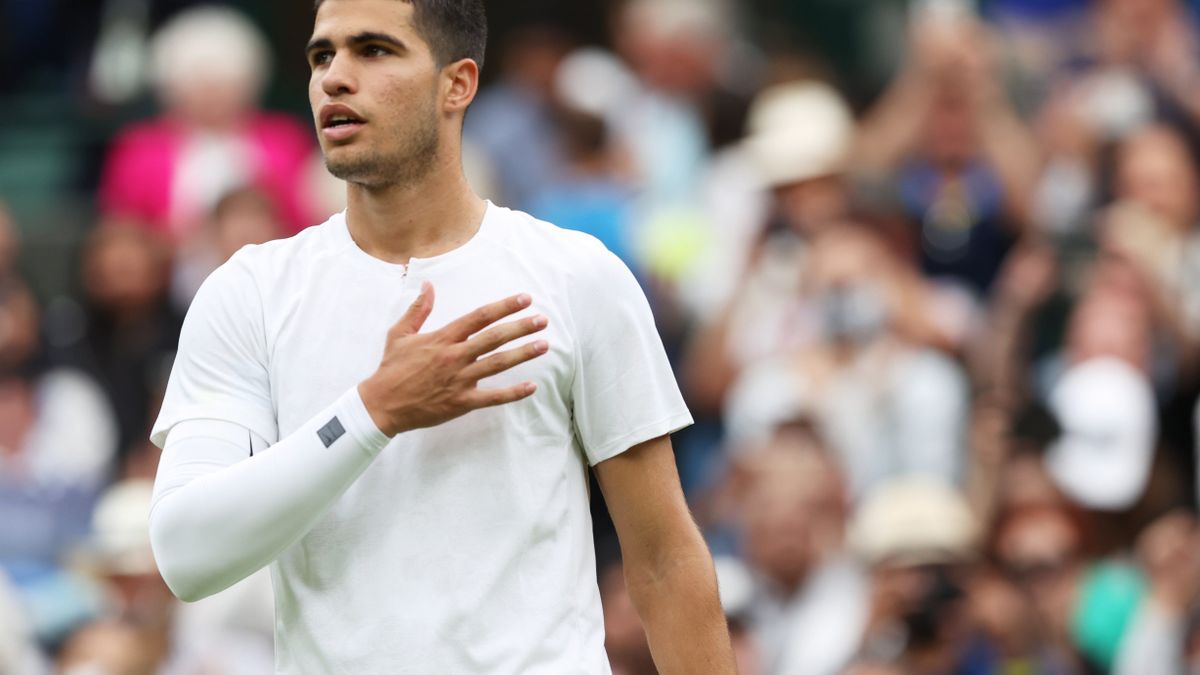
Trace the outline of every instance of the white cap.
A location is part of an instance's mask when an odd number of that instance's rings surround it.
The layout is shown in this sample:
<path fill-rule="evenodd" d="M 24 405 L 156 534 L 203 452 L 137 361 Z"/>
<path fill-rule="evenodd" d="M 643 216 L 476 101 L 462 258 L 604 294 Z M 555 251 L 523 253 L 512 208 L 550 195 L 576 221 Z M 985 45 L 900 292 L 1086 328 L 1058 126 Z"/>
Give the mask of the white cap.
<path fill-rule="evenodd" d="M 837 91 L 825 84 L 813 81 L 803 81 L 774 86 L 762 92 L 752 103 L 748 123 L 748 136 L 743 142 L 743 147 L 768 186 L 779 186 L 843 172 L 856 132 L 855 120 L 847 104 Z"/>
<path fill-rule="evenodd" d="M 872 489 L 856 512 L 850 525 L 848 538 L 851 549 L 866 562 L 873 564 L 892 561 L 908 564 L 938 563 L 966 560 L 974 555 L 979 536 L 978 523 L 968 504 L 960 492 L 941 480 L 924 476 L 908 476 L 889 480 Z"/>
<path fill-rule="evenodd" d="M 622 106 L 627 104 L 638 88 L 636 77 L 621 60 L 607 50 L 591 47 L 576 49 L 562 60 L 555 73 L 555 88 L 557 96 L 569 107 L 601 117 L 607 117 L 617 114 Z"/>
<path fill-rule="evenodd" d="M 1157 436 L 1156 402 L 1151 384 L 1143 373 L 1124 361 L 1109 356 L 1087 360 L 1068 369 L 1055 386 L 1050 396 L 1050 406 L 1062 430 L 1060 438 L 1051 446 L 1046 462 L 1050 474 L 1066 495 L 1083 506 L 1103 510 L 1121 510 L 1131 507 L 1144 492 L 1153 458 Z"/>

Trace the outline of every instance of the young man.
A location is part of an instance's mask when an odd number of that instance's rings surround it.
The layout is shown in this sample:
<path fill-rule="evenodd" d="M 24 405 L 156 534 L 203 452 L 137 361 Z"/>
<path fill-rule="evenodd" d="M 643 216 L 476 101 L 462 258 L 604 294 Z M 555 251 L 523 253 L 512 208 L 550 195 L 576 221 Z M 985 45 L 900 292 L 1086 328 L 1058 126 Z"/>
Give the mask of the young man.
<path fill-rule="evenodd" d="M 190 601 L 219 591 L 269 563 L 277 604 L 278 673 L 607 673 L 587 506 L 587 464 L 594 468 L 619 532 L 630 592 L 644 620 L 657 664 L 663 673 L 732 673 L 734 666 L 710 557 L 682 498 L 667 434 L 690 422 L 654 329 L 647 303 L 628 270 L 596 241 L 480 200 L 464 181 L 460 157 L 462 119 L 477 89 L 487 26 L 480 0 L 327 0 L 319 3 L 307 56 L 312 69 L 310 99 L 329 170 L 348 182 L 348 210 L 290 239 L 243 249 L 208 279 L 192 304 L 153 441 L 164 447 L 150 526 L 160 571 L 177 596 Z"/>

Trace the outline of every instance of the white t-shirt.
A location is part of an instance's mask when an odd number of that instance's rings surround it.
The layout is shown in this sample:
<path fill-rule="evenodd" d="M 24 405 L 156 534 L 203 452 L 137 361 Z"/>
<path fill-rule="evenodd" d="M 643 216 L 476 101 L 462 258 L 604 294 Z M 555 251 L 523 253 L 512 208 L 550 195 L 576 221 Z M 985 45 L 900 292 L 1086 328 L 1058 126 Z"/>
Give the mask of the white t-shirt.
<path fill-rule="evenodd" d="M 424 279 L 435 285 L 435 305 L 423 331 L 434 330 L 479 306 L 524 291 L 534 304 L 517 316 L 539 313 L 549 317 L 548 329 L 514 344 L 542 337 L 551 344 L 548 354 L 481 382 L 480 387 L 503 387 L 529 379 L 539 384 L 535 395 L 514 404 L 479 410 L 437 427 L 399 434 L 308 534 L 271 564 L 276 603 L 277 673 L 607 673 L 600 602 L 595 577 L 586 467 L 690 423 L 643 293 L 626 267 L 595 239 L 489 203 L 479 232 L 464 245 L 441 256 L 412 260 L 407 268 L 373 258 L 353 242 L 342 213 L 289 239 L 243 248 L 205 282 L 189 311 L 165 400 L 151 437 L 161 447 L 171 427 L 185 420 L 218 419 L 239 423 L 271 442 L 285 437 L 373 372 L 380 363 L 387 331 L 414 300 Z"/>

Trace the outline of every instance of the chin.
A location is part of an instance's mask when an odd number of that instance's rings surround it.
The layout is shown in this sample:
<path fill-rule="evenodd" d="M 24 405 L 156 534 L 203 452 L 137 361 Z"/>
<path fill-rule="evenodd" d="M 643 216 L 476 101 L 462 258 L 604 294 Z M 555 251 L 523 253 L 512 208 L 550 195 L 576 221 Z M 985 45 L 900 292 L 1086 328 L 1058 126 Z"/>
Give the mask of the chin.
<path fill-rule="evenodd" d="M 361 152 L 355 152 L 348 148 L 343 147 L 327 149 L 324 154 L 327 171 L 338 178 L 349 181 L 366 178 L 375 173 L 374 169 L 375 163 L 372 158 Z"/>

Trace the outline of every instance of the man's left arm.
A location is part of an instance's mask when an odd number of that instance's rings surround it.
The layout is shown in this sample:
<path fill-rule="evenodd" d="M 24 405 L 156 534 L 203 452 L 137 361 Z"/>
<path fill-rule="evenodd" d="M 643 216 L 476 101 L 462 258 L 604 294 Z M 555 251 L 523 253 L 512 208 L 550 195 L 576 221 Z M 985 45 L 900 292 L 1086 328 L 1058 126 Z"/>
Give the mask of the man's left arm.
<path fill-rule="evenodd" d="M 712 557 L 690 513 L 681 489 L 669 436 L 659 436 L 593 466 L 618 534 L 624 565 L 624 572 L 629 594 L 643 622 L 656 666 L 663 675 L 686 673 L 731 674 L 736 672 L 729 633 L 718 595 Z"/>

